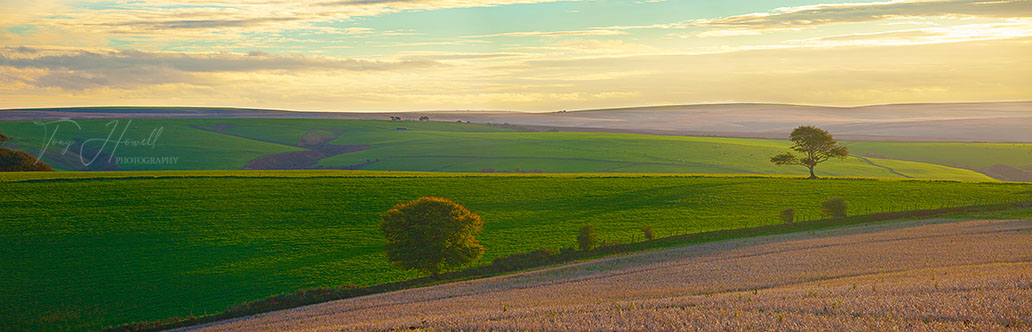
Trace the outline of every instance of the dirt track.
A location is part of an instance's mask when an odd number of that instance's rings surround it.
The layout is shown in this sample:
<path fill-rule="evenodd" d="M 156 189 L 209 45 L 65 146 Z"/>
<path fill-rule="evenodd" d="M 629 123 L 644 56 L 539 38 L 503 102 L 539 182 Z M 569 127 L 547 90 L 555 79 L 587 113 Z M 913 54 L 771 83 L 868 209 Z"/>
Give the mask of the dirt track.
<path fill-rule="evenodd" d="M 414 330 L 568 330 L 579 331 L 620 330 L 930 330 L 1029 330 L 1032 326 L 1032 221 L 924 221 L 877 225 L 722 242 L 634 254 L 510 275 L 337 301 L 188 329 L 203 331 L 245 331 L 266 330 L 289 331 Z"/>

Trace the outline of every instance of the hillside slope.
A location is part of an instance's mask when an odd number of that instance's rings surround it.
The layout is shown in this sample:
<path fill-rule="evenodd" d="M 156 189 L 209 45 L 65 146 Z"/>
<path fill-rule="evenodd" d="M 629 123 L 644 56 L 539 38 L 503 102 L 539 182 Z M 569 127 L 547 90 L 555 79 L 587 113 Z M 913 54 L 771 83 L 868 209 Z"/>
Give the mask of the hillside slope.
<path fill-rule="evenodd" d="M 587 132 L 520 132 L 520 127 L 417 121 L 332 120 L 312 119 L 153 119 L 149 120 L 83 120 L 52 123 L 45 127 L 31 122 L 0 122 L 0 131 L 15 138 L 12 145 L 36 154 L 56 168 L 66 170 L 223 170 L 246 169 L 344 169 L 458 172 L 569 172 L 772 174 L 806 174 L 803 167 L 779 167 L 769 163 L 769 157 L 788 149 L 790 142 L 782 140 L 700 137 Z M 939 164 L 955 159 L 974 159 L 965 154 L 981 146 L 975 143 L 953 143 L 930 153 L 923 151 L 923 143 L 902 143 L 881 145 L 877 142 L 863 145 L 861 151 L 885 152 L 889 157 L 875 153 L 867 157 L 831 161 L 817 168 L 817 175 L 832 176 L 940 179 L 989 181 L 993 178 L 971 170 Z M 1032 145 L 1010 144 L 995 150 L 1002 160 L 1020 165 L 1032 164 L 1032 155 L 1020 150 Z M 906 154 L 908 144 L 914 144 L 914 155 Z"/>
<path fill-rule="evenodd" d="M 705 244 L 604 259 L 517 274 L 341 300 L 178 331 L 224 332 L 266 330 L 288 331 L 451 330 L 474 331 L 511 330 L 560 331 L 729 330 L 793 331 L 803 329 L 850 331 L 889 330 L 931 331 L 952 330 L 999 330 L 1032 325 L 1032 247 L 1032 220 L 1014 221 L 926 221 L 856 227 L 806 234 L 791 234 Z"/>
<path fill-rule="evenodd" d="M 191 171 L 187 172 L 96 172 L 0 173 L 0 194 L 3 213 L 0 236 L 0 318 L 0 331 L 78 331 L 128 323 L 223 311 L 229 306 L 302 289 L 353 284 L 363 286 L 415 278 L 415 273 L 392 266 L 384 256 L 379 214 L 397 204 L 425 196 L 441 196 L 457 201 L 484 218 L 484 232 L 477 237 L 488 250 L 476 264 L 485 264 L 496 258 L 543 248 L 556 249 L 575 246 L 578 228 L 593 223 L 601 240 L 623 243 L 642 240 L 642 226 L 651 226 L 657 237 L 776 224 L 779 211 L 794 207 L 798 220 L 816 219 L 821 201 L 838 196 L 846 199 L 849 215 L 995 202 L 1032 200 L 1029 184 L 905 180 L 764 178 L 627 174 L 467 174 L 346 171 Z"/>
<path fill-rule="evenodd" d="M 981 141 L 1032 143 L 1032 101 L 1000 102 L 899 104 L 846 107 L 751 103 L 650 106 L 544 113 L 484 111 L 448 111 L 367 113 L 311 112 L 226 108 L 168 107 L 96 107 L 0 110 L 0 121 L 33 121 L 43 119 L 158 119 L 195 118 L 288 118 L 311 119 L 363 119 L 386 120 L 393 116 L 414 120 L 422 116 L 443 122 L 470 121 L 477 123 L 505 123 L 556 128 L 562 131 L 612 131 L 661 133 L 671 135 L 771 138 L 783 138 L 796 126 L 803 124 L 817 125 L 835 133 L 842 139 L 877 141 L 937 141 L 958 142 Z"/>

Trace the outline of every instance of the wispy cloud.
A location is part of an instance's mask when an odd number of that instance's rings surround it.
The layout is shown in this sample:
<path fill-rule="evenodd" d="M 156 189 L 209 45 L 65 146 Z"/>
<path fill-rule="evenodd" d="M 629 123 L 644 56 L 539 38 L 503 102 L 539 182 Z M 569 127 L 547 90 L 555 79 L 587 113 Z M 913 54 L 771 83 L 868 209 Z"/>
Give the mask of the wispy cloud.
<path fill-rule="evenodd" d="M 772 11 L 712 19 L 697 20 L 688 25 L 693 26 L 735 30 L 758 30 L 807 28 L 832 24 L 871 22 L 903 17 L 971 17 L 1016 18 L 1032 16 L 1032 0 L 1000 0 L 996 1 L 974 0 L 895 0 L 886 2 L 827 4 L 780 8 Z"/>
<path fill-rule="evenodd" d="M 137 32 L 177 30 L 209 30 L 232 28 L 244 28 L 253 29 L 258 27 L 275 26 L 283 27 L 285 23 L 300 23 L 296 27 L 309 26 L 313 23 L 325 23 L 353 17 L 368 17 L 408 10 L 434 10 L 454 8 L 489 7 L 503 5 L 578 0 L 351 0 L 316 3 L 288 1 L 257 1 L 253 2 L 231 1 L 190 1 L 152 0 L 121 3 L 118 7 L 81 13 L 67 13 L 50 21 L 99 29 L 105 27 L 121 32 Z"/>
<path fill-rule="evenodd" d="M 815 41 L 824 41 L 828 42 L 849 41 L 889 40 L 917 40 L 935 37 L 941 37 L 947 34 L 941 31 L 935 31 L 927 29 L 915 29 L 913 30 L 906 30 L 871 33 L 860 33 L 830 36 L 814 38 L 808 40 Z"/>
<path fill-rule="evenodd" d="M 824 47 L 837 46 L 890 45 L 905 45 L 961 42 L 983 40 L 1011 39 L 1026 37 L 1032 37 L 1032 22 L 1011 22 L 1009 23 L 973 24 L 945 27 L 937 27 L 866 33 L 843 34 L 788 41 L 785 45 L 816 46 Z"/>
<path fill-rule="evenodd" d="M 504 52 L 482 53 L 458 52 L 428 51 L 407 51 L 396 54 L 398 58 L 408 60 L 418 60 L 422 59 L 439 60 L 486 60 L 502 58 L 508 58 L 525 56 L 527 54 L 521 53 Z"/>
<path fill-rule="evenodd" d="M 882 21 L 897 18 L 930 17 L 974 17 L 997 18 L 1021 18 L 1032 17 L 1032 0 L 893 0 L 884 2 L 826 4 L 778 8 L 770 11 L 710 19 L 700 19 L 692 21 L 641 25 L 605 26 L 582 30 L 543 32 L 514 32 L 470 37 L 500 37 L 594 35 L 619 35 L 631 30 L 708 28 L 708 30 L 686 35 L 698 37 L 723 37 L 761 34 L 763 30 L 788 30 L 817 27 L 825 25 Z"/>
<path fill-rule="evenodd" d="M 621 35 L 626 34 L 626 32 L 612 29 L 589 29 L 587 30 L 553 31 L 549 31 L 543 32 L 539 31 L 525 32 L 514 32 L 472 36 L 465 36 L 465 38 L 479 38 L 502 37 L 552 37 L 575 36 L 598 36 Z"/>
<path fill-rule="evenodd" d="M 278 24 L 286 22 L 299 21 L 303 18 L 295 17 L 263 17 L 261 18 L 225 19 L 199 19 L 177 20 L 151 21 L 137 20 L 139 21 L 125 21 L 106 23 L 101 24 L 103 25 L 133 28 L 132 32 L 140 32 L 136 29 L 157 30 L 161 31 L 168 30 L 180 30 L 184 29 L 189 30 L 232 28 L 248 28 L 271 24 Z"/>
<path fill-rule="evenodd" d="M 73 52 L 35 49 L 24 47 L 12 48 L 0 48 L 0 67 L 19 69 L 40 69 L 43 74 L 23 81 L 36 86 L 78 90 L 96 87 L 122 87 L 143 84 L 157 84 L 175 82 L 203 81 L 194 74 L 207 73 L 281 71 L 297 72 L 312 71 L 333 71 L 356 72 L 409 70 L 441 66 L 439 62 L 429 59 L 418 59 L 391 61 L 300 56 L 281 56 L 255 50 L 246 54 L 219 53 L 205 54 L 163 52 L 148 52 L 133 50 L 116 50 L 102 51 L 82 50 Z"/>
<path fill-rule="evenodd" d="M 743 2 L 742 6 L 710 6 L 692 2 L 637 5 L 631 10 L 622 3 L 571 0 L 562 4 L 536 4 L 568 0 L 328 0 L 306 1 L 258 0 L 126 0 L 74 2 L 63 0 L 0 0 L 0 107 L 122 103 L 159 104 L 205 104 L 320 109 L 352 109 L 499 108 L 539 110 L 645 104 L 741 100 L 836 104 L 928 101 L 958 98 L 973 100 L 1030 98 L 1029 48 L 1032 43 L 1032 0 L 857 0 L 853 3 L 823 4 L 819 0 L 795 1 L 814 5 L 769 9 L 772 2 Z M 690 7 L 674 23 L 664 11 Z M 548 20 L 548 24 L 528 25 L 528 19 Z M 494 7 L 517 4 L 511 10 Z"/>

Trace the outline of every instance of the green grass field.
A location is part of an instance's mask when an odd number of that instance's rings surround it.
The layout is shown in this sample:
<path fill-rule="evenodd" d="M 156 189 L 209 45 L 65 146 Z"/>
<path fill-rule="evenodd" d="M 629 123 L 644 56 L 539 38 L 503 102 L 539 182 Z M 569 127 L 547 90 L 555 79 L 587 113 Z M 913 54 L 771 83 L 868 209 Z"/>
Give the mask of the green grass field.
<path fill-rule="evenodd" d="M 0 122 L 0 132 L 14 138 L 11 142 L 16 149 L 24 150 L 43 159 L 56 169 L 65 170 L 80 170 L 89 169 L 84 163 L 95 166 L 107 163 L 113 150 L 115 156 L 130 157 L 177 157 L 175 164 L 138 164 L 121 166 L 125 170 L 185 170 L 240 169 L 253 159 L 269 154 L 303 150 L 296 147 L 199 130 L 189 126 L 203 124 L 205 120 L 117 120 L 77 120 L 73 122 L 50 123 L 46 128 L 32 122 Z M 114 147 L 118 140 L 131 142 Z M 156 132 L 158 137 L 149 140 L 154 145 L 145 144 Z M 55 142 L 50 145 L 43 151 L 46 142 Z"/>
<path fill-rule="evenodd" d="M 1022 169 L 1032 169 L 1032 144 L 1024 143 L 937 143 L 897 142 L 852 142 L 847 145 L 854 155 L 871 154 L 892 159 L 936 164 L 969 169 L 979 169 L 998 164 L 1006 164 Z"/>
<path fill-rule="evenodd" d="M 314 167 L 401 171 L 478 172 L 487 169 L 509 172 L 522 171 L 560 172 L 774 174 L 805 174 L 803 167 L 778 167 L 769 162 L 770 156 L 786 150 L 790 143 L 786 140 L 774 140 L 568 132 L 516 132 L 506 129 L 479 125 L 437 122 L 303 119 L 172 119 L 168 120 L 121 120 L 116 124 L 106 120 L 88 120 L 51 124 L 48 128 L 52 134 L 57 124 L 61 126 L 54 138 L 59 143 L 49 146 L 42 158 L 56 168 L 65 170 L 100 169 L 113 154 L 118 157 L 176 158 L 174 163 L 152 164 L 126 162 L 118 165 L 118 170 L 239 170 L 256 158 L 277 153 L 306 150 L 299 142 L 309 133 L 319 136 L 340 136 L 329 143 L 340 145 L 368 145 L 366 150 L 341 154 L 319 160 Z M 832 176 L 941 179 L 989 181 L 993 178 L 971 170 L 985 163 L 977 161 L 983 148 L 992 152 L 991 157 L 1022 168 L 1032 167 L 1032 144 L 848 142 L 850 147 L 860 158 L 830 161 L 816 168 L 818 175 Z M 0 131 L 15 138 L 15 147 L 38 155 L 47 138 L 42 127 L 31 122 L 0 122 Z M 132 142 L 155 143 L 101 146 L 108 135 Z M 91 167 L 84 167 L 81 161 L 94 159 L 98 152 L 102 152 Z M 158 137 L 148 140 L 156 130 L 161 130 Z"/>
<path fill-rule="evenodd" d="M 992 201 L 1032 200 L 1032 186 L 1027 184 L 904 180 L 832 179 L 813 181 L 784 177 L 685 176 L 628 174 L 497 175 L 345 171 L 196 171 L 192 172 L 120 172 L 0 174 L 0 193 L 3 215 L 0 236 L 0 318 L 0 330 L 81 330 L 180 315 L 211 313 L 224 310 L 227 306 L 299 289 L 346 284 L 366 285 L 412 278 L 414 274 L 391 267 L 383 256 L 378 214 L 398 203 L 424 196 L 443 196 L 457 201 L 482 216 L 486 227 L 480 238 L 488 250 L 479 265 L 498 257 L 536 249 L 574 246 L 577 227 L 594 223 L 601 239 L 623 242 L 641 238 L 640 226 L 652 226 L 659 236 L 771 224 L 781 209 L 796 208 L 800 216 L 816 216 L 819 201 L 835 196 L 846 197 L 851 214 Z"/>

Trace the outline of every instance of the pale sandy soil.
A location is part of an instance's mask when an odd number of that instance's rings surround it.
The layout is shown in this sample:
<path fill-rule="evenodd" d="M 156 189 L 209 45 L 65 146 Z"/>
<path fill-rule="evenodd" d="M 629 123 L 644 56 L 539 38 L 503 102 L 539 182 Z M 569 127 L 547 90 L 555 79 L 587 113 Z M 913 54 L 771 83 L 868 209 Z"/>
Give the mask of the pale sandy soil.
<path fill-rule="evenodd" d="M 188 331 L 380 331 L 384 330 L 475 331 L 542 330 L 551 331 L 577 331 L 774 330 L 797 331 L 824 330 L 851 331 L 886 330 L 921 331 L 961 330 L 970 331 L 1005 330 L 1032 331 L 1032 221 L 921 221 L 867 226 L 728 241 L 621 256 L 517 274 L 343 300 L 208 325 Z"/>

